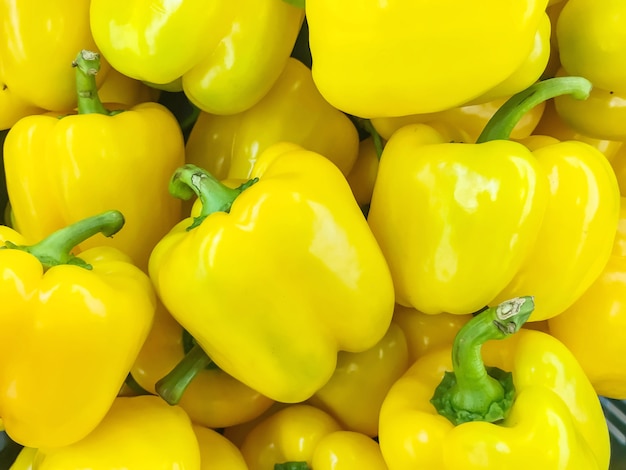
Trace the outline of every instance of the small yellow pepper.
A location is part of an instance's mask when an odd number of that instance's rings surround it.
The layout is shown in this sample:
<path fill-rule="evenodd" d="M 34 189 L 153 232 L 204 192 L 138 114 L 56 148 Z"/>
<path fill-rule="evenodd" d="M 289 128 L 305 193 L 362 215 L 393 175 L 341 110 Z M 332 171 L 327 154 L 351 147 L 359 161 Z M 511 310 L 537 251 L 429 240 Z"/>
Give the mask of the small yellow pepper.
<path fill-rule="evenodd" d="M 208 4 L 201 0 L 192 0 L 172 2 L 165 0 L 90 0 L 90 22 L 96 44 L 113 67 L 129 77 L 158 85 L 165 85 L 182 79 L 182 88 L 189 99 L 202 110 L 217 114 L 231 114 L 241 112 L 258 102 L 268 91 L 278 77 L 293 47 L 304 17 L 304 11 L 282 0 L 240 0 Z"/>
<path fill-rule="evenodd" d="M 193 429 L 199 445 L 201 462 L 200 470 L 249 470 L 240 450 L 235 445 L 222 435 L 216 431 L 196 424 L 194 424 Z"/>
<path fill-rule="evenodd" d="M 80 470 L 84 469 L 97 470 L 123 469 L 128 470 L 166 469 L 201 470 L 201 453 L 191 420 L 181 408 L 169 405 L 159 397 L 148 395 L 133 397 L 120 397 L 115 400 L 107 414 L 98 426 L 85 438 L 71 445 L 51 448 L 39 448 L 35 456 L 33 467 L 39 470 Z"/>
<path fill-rule="evenodd" d="M 360 352 L 372 347 L 386 334 L 393 312 L 393 286 L 387 263 L 354 198 L 345 177 L 327 158 L 294 144 L 275 144 L 258 157 L 249 182 L 236 189 L 228 188 L 205 171 L 192 165 L 185 165 L 173 175 L 170 187 L 173 194 L 186 199 L 198 194 L 202 205 L 200 216 L 187 218 L 173 228 L 156 246 L 150 259 L 149 272 L 160 298 L 167 309 L 197 342 L 199 346 L 222 370 L 271 399 L 292 403 L 308 399 L 328 381 L 335 368 L 338 351 Z"/>
<path fill-rule="evenodd" d="M 357 158 L 351 170 L 347 175 L 346 178 L 351 188 L 357 203 L 362 207 L 370 205 L 373 189 L 377 175 L 379 158 L 377 151 L 376 146 L 372 137 L 369 137 L 360 141 Z"/>
<path fill-rule="evenodd" d="M 177 404 L 183 408 L 194 422 L 210 428 L 221 428 L 234 425 L 254 419 L 272 405 L 273 401 L 238 381 L 213 365 L 200 370 L 182 394 Z M 174 368 L 192 345 L 189 336 L 159 302 L 152 328 L 130 371 L 132 376 L 143 389 L 156 394 L 156 384 Z"/>
<path fill-rule="evenodd" d="M 310 69 L 294 58 L 289 58 L 282 72 L 266 95 L 252 107 L 240 113 L 224 116 L 201 112 L 190 134 L 186 147 L 186 162 L 204 168 L 220 180 L 229 179 L 248 179 L 258 156 L 272 144 L 285 141 L 294 143 L 323 155 L 335 163 L 345 175 L 349 173 L 357 157 L 359 141 L 357 129 L 347 116 L 327 103 L 317 90 L 313 82 Z"/>
<path fill-rule="evenodd" d="M 306 14 L 309 28 L 314 80 L 322 95 L 334 106 L 347 113 L 364 118 L 403 116 L 411 114 L 436 112 L 462 105 L 483 95 L 517 73 L 522 65 L 534 51 L 537 32 L 545 16 L 547 0 L 483 1 L 478 3 L 459 0 L 437 1 L 363 2 L 359 0 L 345 1 L 339 4 L 331 0 L 306 0 Z M 536 77 L 509 93 L 515 93 L 536 80 L 543 70 L 537 66 Z"/>
<path fill-rule="evenodd" d="M 311 468 L 315 470 L 357 470 L 366 468 L 370 470 L 388 470 L 378 443 L 364 434 L 352 431 L 336 431 L 323 436 L 318 442 L 313 452 Z M 300 466 L 301 470 L 308 470 L 305 466 Z"/>
<path fill-rule="evenodd" d="M 377 436 L 380 407 L 389 388 L 409 368 L 407 344 L 403 330 L 396 324 L 392 322 L 385 336 L 374 347 L 359 353 L 339 352 L 335 372 L 328 382 L 309 399 L 308 403 L 318 407 L 332 415 L 341 425 L 343 429 L 358 432 L 371 437 Z"/>
<path fill-rule="evenodd" d="M 610 442 L 607 424 L 597 395 L 572 353 L 554 337 L 539 331 L 519 329 L 532 311 L 533 304 L 531 296 L 511 300 L 481 312 L 463 327 L 452 346 L 435 350 L 423 356 L 395 383 L 385 399 L 381 410 L 379 440 L 382 452 L 390 470 L 436 469 L 469 470 L 503 468 L 514 470 L 535 467 L 545 470 L 607 470 L 609 465 Z"/>
<path fill-rule="evenodd" d="M 83 251 L 80 258 L 73 256 L 70 251 L 80 241 L 99 232 L 111 237 L 124 224 L 120 212 L 110 211 L 83 220 L 58 231 L 35 245 L 25 246 L 24 238 L 7 226 L 0 226 L 0 270 L 1 274 L 0 293 L 4 306 L 0 316 L 0 354 L 4 359 L 0 375 L 0 414 L 9 437 L 22 445 L 30 447 L 51 447 L 68 445 L 83 438 L 98 425 L 115 399 L 150 329 L 156 302 L 155 295 L 148 276 L 131 263 L 127 256 L 110 247 L 96 247 Z"/>

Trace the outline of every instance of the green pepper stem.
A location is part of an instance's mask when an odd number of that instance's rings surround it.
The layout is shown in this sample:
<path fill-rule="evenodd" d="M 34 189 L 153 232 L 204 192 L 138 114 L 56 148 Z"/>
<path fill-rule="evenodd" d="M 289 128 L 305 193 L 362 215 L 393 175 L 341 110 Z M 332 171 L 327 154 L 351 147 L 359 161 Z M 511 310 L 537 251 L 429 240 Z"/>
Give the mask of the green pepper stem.
<path fill-rule="evenodd" d="M 108 111 L 101 102 L 97 91 L 96 76 L 100 69 L 100 55 L 95 52 L 87 50 L 81 50 L 72 64 L 76 71 L 77 110 L 79 114 L 89 114 L 94 113 L 107 115 L 111 115 L 117 113 Z"/>
<path fill-rule="evenodd" d="M 165 376 L 157 382 L 155 387 L 157 394 L 163 398 L 169 405 L 175 405 L 179 403 L 186 389 L 198 373 L 210 365 L 212 361 L 199 345 L 195 344 L 177 365 Z"/>
<path fill-rule="evenodd" d="M 306 462 L 286 462 L 284 463 L 278 463 L 274 465 L 274 470 L 310 470 L 310 468 Z"/>
<path fill-rule="evenodd" d="M 186 164 L 175 171 L 169 183 L 169 191 L 172 196 L 182 199 L 187 200 L 195 195 L 201 200 L 202 208 L 199 216 L 195 218 L 193 224 L 186 230 L 190 230 L 201 224 L 204 219 L 209 215 L 215 212 L 229 212 L 233 202 L 243 191 L 253 184 L 257 182 L 256 178 L 248 181 L 236 188 L 231 188 L 225 185 L 204 169 L 191 164 Z"/>
<path fill-rule="evenodd" d="M 478 138 L 477 143 L 495 140 L 505 140 L 509 139 L 511 132 L 523 116 L 538 104 L 558 96 L 569 94 L 575 99 L 582 100 L 587 99 L 592 89 L 592 83 L 582 77 L 570 76 L 552 78 L 541 81 L 514 95 L 505 102 L 491 118 Z"/>
<path fill-rule="evenodd" d="M 453 373 L 447 373 L 435 392 L 431 401 L 439 413 L 445 416 L 455 424 L 479 420 L 493 422 L 503 419 L 508 413 L 514 394 L 512 379 L 502 371 L 490 375 L 483 362 L 481 354 L 481 347 L 486 341 L 503 339 L 517 332 L 528 319 L 534 309 L 534 297 L 526 296 L 512 299 L 504 302 L 495 307 L 491 307 L 479 313 L 461 328 L 454 340 L 452 354 Z"/>
<path fill-rule="evenodd" d="M 83 219 L 54 232 L 36 244 L 28 246 L 20 246 L 7 242 L 5 248 L 18 249 L 29 253 L 39 259 L 45 270 L 53 266 L 65 264 L 77 265 L 90 270 L 91 266 L 72 254 L 71 252 L 77 245 L 98 233 L 111 237 L 121 229 L 125 222 L 122 213 L 116 210 L 111 210 L 88 218 Z"/>

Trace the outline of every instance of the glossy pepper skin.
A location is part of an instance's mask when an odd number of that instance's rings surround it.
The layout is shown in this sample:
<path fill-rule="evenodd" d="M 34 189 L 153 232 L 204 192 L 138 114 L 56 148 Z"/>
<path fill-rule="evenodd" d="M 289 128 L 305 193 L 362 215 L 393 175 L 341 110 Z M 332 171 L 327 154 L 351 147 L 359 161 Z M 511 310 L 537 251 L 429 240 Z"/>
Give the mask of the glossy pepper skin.
<path fill-rule="evenodd" d="M 577 301 L 561 314 L 548 320 L 550 334 L 564 343 L 577 359 L 598 394 L 612 399 L 626 399 L 626 379 L 623 369 L 623 358 L 626 350 L 623 332 L 626 331 L 626 199 L 622 197 L 619 223 L 611 257 L 599 276 Z"/>
<path fill-rule="evenodd" d="M 200 451 L 201 463 L 199 470 L 248 470 L 247 466 L 240 450 L 224 436 L 215 430 L 194 424 L 193 429 L 198 442 Z"/>
<path fill-rule="evenodd" d="M 574 356 L 561 342 L 544 332 L 522 329 L 512 336 L 498 341 L 487 341 L 479 351 L 485 364 L 511 372 L 515 389 L 513 404 L 502 422 L 471 421 L 456 425 L 440 414 L 430 401 L 445 372 L 453 369 L 452 346 L 435 350 L 418 359 L 402 378 L 395 383 L 383 403 L 379 439 L 382 451 L 390 470 L 406 470 L 420 468 L 467 470 L 502 468 L 513 469 L 526 469 L 532 466 L 547 470 L 597 470 L 607 470 L 609 466 L 610 443 L 607 426 L 597 395 Z"/>
<path fill-rule="evenodd" d="M 427 1 L 365 2 L 354 0 L 338 5 L 331 0 L 311 0 L 306 3 L 306 12 L 309 29 L 314 81 L 322 94 L 332 105 L 345 112 L 364 118 L 399 116 L 440 111 L 458 106 L 480 97 L 515 73 L 533 51 L 536 34 L 545 15 L 546 0 L 519 0 L 503 3 L 497 0 L 470 2 L 455 0 L 432 2 Z M 462 86 L 458 85 L 458 77 L 463 77 Z"/>
<path fill-rule="evenodd" d="M 124 381 L 149 331 L 154 313 L 156 298 L 148 276 L 130 262 L 129 258 L 114 248 L 99 246 L 83 251 L 79 257 L 92 268 L 77 265 L 68 259 L 49 267 L 35 254 L 17 249 L 0 249 L 1 295 L 4 300 L 4 306 L 0 315 L 0 353 L 5 360 L 0 375 L 0 416 L 9 435 L 22 445 L 32 447 L 52 447 L 69 445 L 83 438 L 94 429 L 106 414 Z M 4 248 L 8 242 L 22 246 L 26 240 L 15 231 L 5 226 L 0 226 L 0 239 Z"/>
<path fill-rule="evenodd" d="M 78 470 L 87 468 L 95 470 L 108 470 L 114 468 L 123 468 L 129 470 L 167 469 L 196 470 L 202 469 L 200 448 L 190 419 L 180 407 L 172 407 L 156 396 L 144 395 L 135 397 L 119 397 L 113 403 L 109 411 L 97 428 L 85 438 L 69 446 L 53 448 L 40 448 L 35 456 L 34 467 L 40 470 Z"/>
<path fill-rule="evenodd" d="M 316 408 L 305 404 L 295 404 L 282 409 L 255 426 L 246 437 L 240 449 L 250 470 L 281 470 L 286 469 L 308 470 L 313 468 L 319 470 L 368 468 L 374 470 L 387 470 L 378 445 L 374 440 L 362 434 L 343 430 L 331 416 Z"/>
<path fill-rule="evenodd" d="M 210 428 L 221 428 L 238 424 L 255 418 L 272 405 L 273 401 L 238 381 L 215 366 L 204 369 L 196 375 L 183 394 L 178 404 L 183 408 L 194 422 Z M 132 376 L 143 389 L 156 394 L 155 386 L 157 382 L 173 369 L 186 353 L 186 343 L 181 326 L 165 309 L 160 302 L 151 330 L 130 371 Z"/>
<path fill-rule="evenodd" d="M 189 99 L 202 110 L 217 114 L 231 114 L 243 111 L 261 99 L 278 77 L 293 47 L 303 19 L 303 10 L 280 0 L 238 0 L 234 2 L 216 2 L 207 7 L 205 2 L 198 0 L 176 2 L 144 0 L 92 0 L 90 7 L 90 22 L 96 44 L 113 67 L 129 77 L 159 85 L 163 85 L 182 79 L 182 88 Z"/>
<path fill-rule="evenodd" d="M 335 371 L 329 381 L 309 399 L 308 403 L 325 410 L 341 424 L 343 429 L 360 433 L 373 438 L 378 435 L 378 427 L 380 407 L 389 388 L 409 367 L 407 342 L 403 330 L 396 324 L 392 322 L 386 334 L 374 347 L 359 353 L 339 352 Z"/>
<path fill-rule="evenodd" d="M 368 221 L 385 255 L 393 276 L 397 303 L 430 314 L 441 313 L 468 314 L 485 306 L 510 282 L 534 244 L 536 235 L 542 221 L 548 194 L 547 180 L 531 152 L 522 145 L 509 141 L 494 141 L 476 145 L 446 142 L 442 135 L 427 125 L 417 124 L 400 128 L 385 145 L 371 202 Z M 495 221 L 498 228 L 490 229 Z"/>
<path fill-rule="evenodd" d="M 76 96 L 73 79 L 74 73 L 70 66 L 78 51 L 84 48 L 97 51 L 89 26 L 89 0 L 63 0 L 52 3 L 44 3 L 28 0 L 17 3 L 10 0 L 3 0 L 0 4 L 0 82 L 0 129 L 8 129 L 19 119 L 27 115 L 43 113 L 47 110 L 63 112 L 76 107 Z M 103 81 L 110 66 L 103 61 L 101 73 L 98 78 L 98 85 Z"/>
<path fill-rule="evenodd" d="M 374 346 L 386 333 L 393 311 L 393 286 L 386 262 L 341 172 L 328 159 L 294 144 L 283 143 L 272 146 L 258 158 L 251 176 L 259 180 L 225 202 L 211 201 L 213 191 L 230 191 L 197 167 L 187 166 L 174 176 L 172 182 L 182 196 L 189 197 L 197 190 L 203 204 L 203 218 L 187 218 L 177 225 L 155 247 L 150 260 L 150 274 L 159 296 L 168 310 L 221 369 L 269 398 L 290 403 L 306 400 L 327 382 L 334 370 L 338 350 L 358 352 Z"/>
<path fill-rule="evenodd" d="M 282 72 L 266 95 L 252 107 L 240 113 L 224 116 L 201 112 L 186 143 L 186 162 L 194 164 L 209 171 L 218 179 L 248 179 L 257 158 L 266 148 L 275 143 L 286 141 L 294 143 L 321 154 L 333 161 L 344 174 L 348 174 L 354 164 L 358 154 L 359 139 L 357 129 L 346 115 L 333 107 L 320 95 L 313 82 L 310 69 L 296 59 L 289 58 Z"/>
<path fill-rule="evenodd" d="M 169 195 L 167 189 L 168 180 L 173 171 L 184 162 L 184 145 L 182 133 L 174 115 L 159 103 L 145 102 L 111 115 L 101 104 L 96 112 L 88 109 L 59 118 L 58 114 L 48 114 L 25 117 L 13 126 L 6 137 L 4 148 L 4 162 L 9 198 L 16 228 L 29 240 L 37 240 L 68 224 L 104 210 L 116 208 L 124 214 L 126 221 L 124 230 L 112 239 L 93 238 L 85 241 L 77 248 L 84 249 L 101 244 L 113 246 L 128 254 L 139 267 L 146 270 L 150 252 L 161 237 L 182 218 L 181 203 Z M 86 77 L 93 81 L 94 75 Z M 75 73 L 81 73 L 78 66 Z"/>

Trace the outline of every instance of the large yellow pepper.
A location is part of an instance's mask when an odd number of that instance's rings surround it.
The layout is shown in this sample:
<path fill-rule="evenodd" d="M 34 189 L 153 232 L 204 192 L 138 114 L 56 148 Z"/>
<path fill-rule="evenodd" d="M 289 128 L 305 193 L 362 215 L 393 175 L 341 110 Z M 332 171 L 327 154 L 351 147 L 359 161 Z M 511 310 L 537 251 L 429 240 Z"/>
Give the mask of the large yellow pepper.
<path fill-rule="evenodd" d="M 309 150 L 322 154 L 336 164 L 344 174 L 348 174 L 357 158 L 359 141 L 357 129 L 346 115 L 331 106 L 318 92 L 313 82 L 310 69 L 294 58 L 289 58 L 284 69 L 271 89 L 259 102 L 245 111 L 234 115 L 222 116 L 201 112 L 191 131 L 186 147 L 186 162 L 204 168 L 220 180 L 249 178 L 256 159 L 266 148 L 275 143 L 286 141 L 298 144 Z"/>
<path fill-rule="evenodd" d="M 46 110 L 64 112 L 76 106 L 76 92 L 74 87 L 73 72 L 70 67 L 78 51 L 84 48 L 97 51 L 89 26 L 89 0 L 63 0 L 51 2 L 1 0 L 0 5 L 0 121 L 0 129 L 8 129 L 20 118 L 29 115 L 42 113 Z M 103 61 L 102 70 L 97 79 L 99 84 L 103 81 L 110 66 Z"/>
<path fill-rule="evenodd" d="M 234 425 L 254 419 L 272 405 L 273 401 L 238 381 L 213 365 L 208 367 L 201 368 L 179 398 L 167 401 L 174 401 L 183 408 L 194 422 L 210 428 L 221 428 Z M 185 355 L 192 346 L 189 336 L 159 302 L 151 331 L 141 349 L 130 372 L 132 376 L 141 387 L 151 393 L 157 393 L 156 384 L 172 370 Z"/>
<path fill-rule="evenodd" d="M 433 469 L 468 470 L 503 468 L 514 470 L 535 467 L 544 470 L 607 470 L 609 465 L 610 442 L 607 424 L 597 395 L 572 353 L 554 337 L 539 331 L 519 329 L 532 311 L 532 297 L 523 297 L 510 300 L 482 312 L 465 325 L 457 336 L 453 346 L 438 349 L 422 357 L 392 386 L 381 408 L 379 442 L 389 470 Z"/>
<path fill-rule="evenodd" d="M 0 295 L 4 302 L 0 318 L 0 354 L 3 359 L 0 376 L 0 414 L 7 432 L 18 443 L 31 447 L 51 447 L 68 445 L 83 438 L 94 429 L 106 414 L 124 381 L 149 331 L 153 318 L 156 300 L 148 276 L 131 263 L 127 256 L 110 247 L 96 247 L 83 251 L 78 259 L 69 252 L 77 243 L 99 232 L 111 237 L 123 225 L 123 218 L 118 211 L 110 211 L 81 221 L 56 232 L 35 245 L 24 247 L 25 241 L 16 231 L 0 225 L 0 270 L 1 274 Z"/>
<path fill-rule="evenodd" d="M 522 144 L 498 138 L 474 144 L 447 143 L 441 135 L 428 126 L 418 124 L 397 130 L 386 145 L 381 159 L 368 219 L 386 257 L 393 275 L 397 302 L 429 314 L 440 313 L 467 314 L 504 298 L 532 293 L 538 300 L 532 321 L 550 318 L 565 310 L 599 274 L 610 253 L 619 211 L 619 191 L 614 173 L 603 155 L 588 144 L 572 141 L 543 147 L 532 152 Z M 577 87 L 583 81 L 554 78 L 515 97 L 502 109 L 505 114 L 522 110 L 551 89 L 553 93 L 562 85 Z M 514 126 L 506 120 L 494 120 L 484 135 L 498 135 L 498 125 Z M 561 236 L 566 226 L 568 237 Z"/>
<path fill-rule="evenodd" d="M 217 114 L 230 114 L 243 111 L 259 101 L 269 90 L 279 75 L 293 47 L 304 16 L 303 10 L 295 7 L 282 0 L 240 0 L 207 4 L 200 0 L 190 0 L 171 2 L 164 0 L 91 0 L 91 26 L 96 44 L 113 67 L 129 77 L 159 85 L 165 85 L 182 79 L 182 88 L 190 101 L 203 110 Z"/>
<path fill-rule="evenodd" d="M 366 468 L 373 470 L 388 470 L 378 445 L 374 440 L 360 433 L 342 430 L 339 424 L 328 414 L 314 407 L 304 404 L 295 404 L 278 411 L 255 426 L 245 439 L 240 449 L 250 470 L 321 470 L 344 469 L 348 470 Z"/>
<path fill-rule="evenodd" d="M 503 2 L 496 0 L 473 2 L 458 0 L 439 1 L 409 0 L 390 2 L 366 2 L 354 0 L 338 4 L 331 0 L 307 0 L 306 12 L 309 29 L 314 81 L 322 94 L 332 105 L 345 112 L 365 118 L 397 116 L 442 111 L 474 100 L 513 76 L 534 51 L 537 32 L 545 18 L 546 0 L 518 0 Z M 535 81 L 543 70 L 537 66 L 536 76 L 519 88 L 504 94 L 514 94 Z"/>
<path fill-rule="evenodd" d="M 100 57 L 84 50 L 76 60 L 76 80 L 79 97 L 78 113 L 61 117 L 49 114 L 25 117 L 11 128 L 4 143 L 4 163 L 9 197 L 16 228 L 28 239 L 35 241 L 68 224 L 92 214 L 113 208 L 120 210 L 126 218 L 125 230 L 113 239 L 94 238 L 81 243 L 78 249 L 85 249 L 102 243 L 116 247 L 130 256 L 139 267 L 146 269 L 150 252 L 159 239 L 182 218 L 181 203 L 168 195 L 167 186 L 171 173 L 184 162 L 184 144 L 181 130 L 173 114 L 159 103 L 146 102 L 122 111 L 108 112 L 98 98 L 94 81 Z"/>
<path fill-rule="evenodd" d="M 329 413 L 341 424 L 343 429 L 358 432 L 371 437 L 377 436 L 380 407 L 389 388 L 409 367 L 407 344 L 403 330 L 396 324 L 392 322 L 386 334 L 374 347 L 359 353 L 339 352 L 335 371 L 329 381 L 309 399 L 308 403 L 318 407 Z"/>
<path fill-rule="evenodd" d="M 191 420 L 181 408 L 169 405 L 158 397 L 149 395 L 133 397 L 120 397 L 116 398 L 107 414 L 96 429 L 83 439 L 71 445 L 53 448 L 38 448 L 32 465 L 39 470 L 80 470 L 84 469 L 99 470 L 121 469 L 130 470 L 164 469 L 201 470 L 201 453 Z"/>
<path fill-rule="evenodd" d="M 170 186 L 172 193 L 185 198 L 198 194 L 203 207 L 199 217 L 185 219 L 171 230 L 154 249 L 150 261 L 150 275 L 161 299 L 168 310 L 221 369 L 252 388 L 275 400 L 293 403 L 306 400 L 326 383 L 334 371 L 339 350 L 358 352 L 372 347 L 386 334 L 393 312 L 393 286 L 386 262 L 341 172 L 327 158 L 294 144 L 282 143 L 271 147 L 258 157 L 249 182 L 238 189 L 227 188 L 204 170 L 188 164 L 175 173 Z"/>

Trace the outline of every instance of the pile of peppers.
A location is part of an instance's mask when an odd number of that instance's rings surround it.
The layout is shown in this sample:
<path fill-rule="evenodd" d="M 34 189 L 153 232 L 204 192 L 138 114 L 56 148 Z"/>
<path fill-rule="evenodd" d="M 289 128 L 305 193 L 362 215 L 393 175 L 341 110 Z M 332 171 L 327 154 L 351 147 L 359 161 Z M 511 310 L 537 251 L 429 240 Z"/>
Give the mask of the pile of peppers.
<path fill-rule="evenodd" d="M 612 467 L 610 433 L 599 399 L 626 400 L 626 87 L 626 2 L 615 0 L 400 0 L 393 2 L 305 0 L 62 0 L 55 2 L 1 0 L 0 9 L 0 131 L 3 168 L 0 193 L 0 470 L 415 470 L 541 469 L 546 470 L 607 470 Z"/>

